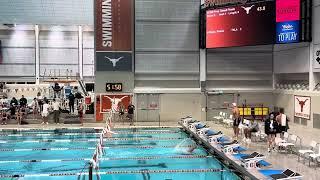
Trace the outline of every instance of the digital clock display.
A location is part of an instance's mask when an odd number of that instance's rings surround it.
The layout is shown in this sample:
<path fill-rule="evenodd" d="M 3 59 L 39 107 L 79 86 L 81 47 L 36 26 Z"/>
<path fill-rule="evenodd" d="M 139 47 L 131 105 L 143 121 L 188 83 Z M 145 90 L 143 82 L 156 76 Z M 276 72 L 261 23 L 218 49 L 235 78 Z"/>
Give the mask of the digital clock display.
<path fill-rule="evenodd" d="M 106 83 L 106 91 L 109 92 L 121 92 L 122 90 L 122 83 Z"/>

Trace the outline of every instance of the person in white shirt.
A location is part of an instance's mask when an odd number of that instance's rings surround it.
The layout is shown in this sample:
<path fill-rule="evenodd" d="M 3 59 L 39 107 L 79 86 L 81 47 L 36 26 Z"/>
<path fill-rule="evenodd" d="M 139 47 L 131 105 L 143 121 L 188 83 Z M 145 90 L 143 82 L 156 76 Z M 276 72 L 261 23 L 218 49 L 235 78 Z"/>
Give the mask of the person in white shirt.
<path fill-rule="evenodd" d="M 280 137 L 283 138 L 284 132 L 287 132 L 289 128 L 288 123 L 289 119 L 288 118 L 284 113 L 284 109 L 282 108 L 281 108 L 279 113 L 280 114 L 276 116 L 276 121 L 278 122 L 281 135 Z"/>
<path fill-rule="evenodd" d="M 44 101 L 42 115 L 43 120 L 42 124 L 49 124 L 48 121 L 49 110 L 50 106 L 47 101 Z"/>
<path fill-rule="evenodd" d="M 36 115 L 38 114 L 38 109 L 39 107 L 37 98 L 34 98 L 31 104 L 31 106 L 33 110 L 33 118 L 36 119 Z"/>
<path fill-rule="evenodd" d="M 53 99 L 53 105 L 52 103 L 53 108 L 54 118 L 54 122 L 57 124 L 59 124 L 60 108 L 60 103 L 57 101 L 55 100 L 57 99 Z"/>

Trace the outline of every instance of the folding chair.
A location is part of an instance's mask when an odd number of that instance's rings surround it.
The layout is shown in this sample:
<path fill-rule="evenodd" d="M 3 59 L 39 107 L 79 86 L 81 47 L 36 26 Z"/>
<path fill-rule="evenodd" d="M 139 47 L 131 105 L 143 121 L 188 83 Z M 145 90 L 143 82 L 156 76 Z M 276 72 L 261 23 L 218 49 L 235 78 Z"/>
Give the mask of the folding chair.
<path fill-rule="evenodd" d="M 229 118 L 223 119 L 223 123 L 228 127 L 232 127 L 233 123 L 233 115 L 230 115 Z"/>
<path fill-rule="evenodd" d="M 223 118 L 223 112 L 220 111 L 218 115 L 213 117 L 215 123 L 218 124 L 219 124 L 219 123 Z"/>
<path fill-rule="evenodd" d="M 259 141 L 257 140 L 262 141 L 266 140 L 267 136 L 267 134 L 265 134 L 265 129 L 264 124 L 260 123 L 258 125 L 259 130 L 257 132 L 253 132 L 252 135 L 254 138 L 255 136 L 255 141 L 257 142 Z"/>
<path fill-rule="evenodd" d="M 320 163 L 320 159 L 319 161 L 320 155 L 320 146 L 317 147 L 319 147 L 318 152 L 319 153 L 315 153 L 309 154 L 309 167 L 311 162 L 311 161 L 317 164 L 318 166 Z"/>
<path fill-rule="evenodd" d="M 315 154 L 316 147 L 319 145 L 316 141 L 311 141 L 311 142 L 308 149 L 300 149 L 298 152 L 298 161 L 300 161 L 300 157 L 303 157 L 305 163 L 306 155 L 310 156 L 308 155 L 313 154 Z"/>
<path fill-rule="evenodd" d="M 281 142 L 278 144 L 279 148 L 284 148 L 284 151 L 285 149 L 288 153 L 289 149 L 291 153 L 293 152 L 293 148 L 296 148 L 296 144 L 299 138 L 300 142 L 301 145 L 301 140 L 298 136 L 294 135 L 291 135 L 288 141 L 286 142 Z"/>

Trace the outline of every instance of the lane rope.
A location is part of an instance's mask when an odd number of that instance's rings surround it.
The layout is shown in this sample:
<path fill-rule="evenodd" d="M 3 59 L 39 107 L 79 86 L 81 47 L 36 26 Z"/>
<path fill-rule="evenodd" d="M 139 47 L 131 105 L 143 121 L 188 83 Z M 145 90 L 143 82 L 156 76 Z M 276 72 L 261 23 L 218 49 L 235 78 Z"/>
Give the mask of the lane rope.
<path fill-rule="evenodd" d="M 35 136 L 75 136 L 80 135 L 99 135 L 102 133 L 86 132 L 81 132 L 77 133 L 37 133 L 39 134 L 33 133 L 29 133 L 11 134 L 3 134 L 5 133 L 0 134 L 0 136 L 5 137 L 19 137 L 26 136 L 30 137 Z M 149 131 L 137 132 L 132 132 L 114 131 L 118 134 L 177 134 L 182 132 L 174 131 L 153 131 L 147 132 Z"/>
<path fill-rule="evenodd" d="M 65 139 L 61 139 L 55 140 L 57 139 L 47 140 L 0 140 L 0 144 L 3 143 L 20 143 L 18 142 L 27 143 L 33 143 L 50 142 L 98 142 L 99 140 L 100 139 L 96 139 L 92 138 L 94 139 L 79 139 L 75 140 Z M 139 140 L 143 141 L 152 140 L 175 140 L 186 139 L 184 138 L 137 138 L 133 137 L 131 138 L 104 138 L 104 141 L 122 141 Z"/>
<path fill-rule="evenodd" d="M 214 156 L 200 155 L 185 155 L 181 156 L 155 156 L 137 157 L 133 157 L 115 158 L 101 158 L 100 160 L 104 161 L 108 161 L 110 160 L 114 161 L 121 160 L 144 160 L 163 159 L 200 159 L 211 158 Z M 0 164 L 11 163 L 32 163 L 51 162 L 64 162 L 83 161 L 88 161 L 92 159 L 90 158 L 74 158 L 76 159 L 71 159 L 53 160 L 22 160 L 4 161 L 0 161 Z"/>
<path fill-rule="evenodd" d="M 122 174 L 131 174 L 150 173 L 156 174 L 163 173 L 199 173 L 218 172 L 224 172 L 229 171 L 224 169 L 209 168 L 207 169 L 182 169 L 162 170 L 135 170 L 117 171 L 97 172 L 96 173 L 96 174 L 101 175 Z M 43 174 L 24 174 L 8 175 L 2 174 L 4 175 L 0 175 L 0 178 L 9 178 L 28 177 L 41 177 L 60 176 L 74 176 L 85 175 L 89 175 L 88 171 L 83 173 L 63 173 Z"/>
<path fill-rule="evenodd" d="M 84 148 L 78 147 L 80 148 L 42 148 L 24 149 L 0 149 L 0 152 L 17 152 L 34 151 L 58 151 L 75 150 L 93 150 L 97 149 L 93 147 Z M 104 146 L 103 149 L 111 149 L 109 148 L 116 149 L 126 149 L 130 148 L 145 149 L 165 148 L 174 148 L 177 146 L 118 146 L 112 147 Z M 190 148 L 194 146 L 190 145 L 187 145 L 189 146 L 181 146 L 179 147 L 186 148 Z"/>

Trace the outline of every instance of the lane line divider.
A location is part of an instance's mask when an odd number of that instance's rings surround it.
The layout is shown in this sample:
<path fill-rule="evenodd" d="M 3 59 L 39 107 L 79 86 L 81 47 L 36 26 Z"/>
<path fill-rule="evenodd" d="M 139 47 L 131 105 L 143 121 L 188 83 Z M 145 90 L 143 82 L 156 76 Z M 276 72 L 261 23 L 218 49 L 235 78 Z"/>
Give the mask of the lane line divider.
<path fill-rule="evenodd" d="M 83 140 L 81 139 L 75 140 L 65 139 L 55 140 L 57 139 L 53 139 L 51 140 L 0 140 L 0 144 L 3 143 L 20 143 L 18 142 L 27 143 L 31 143 L 48 142 L 96 142 L 100 140 L 96 139 L 87 139 Z M 130 138 L 104 138 L 104 141 L 123 141 L 138 140 L 142 140 L 140 141 L 147 140 L 173 140 L 186 139 L 184 138 L 137 138 L 134 137 Z"/>
<path fill-rule="evenodd" d="M 101 175 L 120 174 L 131 174 L 150 173 L 199 173 L 218 172 L 224 172 L 228 170 L 222 169 L 208 168 L 210 169 L 182 169 L 176 170 L 178 169 L 166 170 L 137 170 L 117 171 L 113 171 L 101 172 L 97 172 L 97 174 Z M 9 178 L 28 177 L 40 177 L 59 176 L 74 176 L 85 175 L 89 175 L 88 171 L 83 173 L 64 173 L 44 174 L 26 174 L 6 175 L 0 175 L 0 178 Z"/>
<path fill-rule="evenodd" d="M 87 148 L 42 148 L 24 149 L 0 149 L 0 152 L 17 152 L 34 151 L 59 151 L 76 150 L 92 150 L 97 149 L 93 147 L 89 147 Z M 107 147 L 103 147 L 103 149 L 111 149 L 109 148 L 116 149 L 126 149 L 130 148 L 145 149 L 165 148 L 174 148 L 177 146 L 119 146 L 111 147 L 105 146 Z M 191 145 L 187 145 L 189 146 L 179 146 L 183 148 L 189 148 L 193 146 Z"/>
<path fill-rule="evenodd" d="M 184 155 L 182 156 L 156 156 L 138 157 L 133 157 L 115 158 L 101 158 L 100 160 L 105 161 L 114 160 L 112 161 L 121 160 L 144 160 L 163 159 L 199 159 L 212 158 L 212 156 L 202 155 Z M 77 158 L 73 159 L 55 160 L 26 160 L 8 161 L 0 161 L 0 164 L 11 163 L 32 163 L 51 162 L 64 162 L 83 161 L 87 161 L 92 159 L 90 158 Z"/>
<path fill-rule="evenodd" d="M 29 133 L 11 134 L 3 134 L 5 133 L 0 134 L 0 136 L 6 137 L 6 136 L 10 137 L 14 137 L 29 136 L 29 137 L 36 136 L 68 136 L 87 135 L 91 134 L 95 135 L 99 135 L 102 133 L 87 132 L 83 132 L 85 133 L 37 133 L 39 134 L 33 133 Z M 175 134 L 180 133 L 182 132 L 174 131 L 157 131 L 151 132 L 153 131 L 147 132 L 149 131 L 139 132 L 127 132 L 115 131 L 115 133 L 120 134 Z"/>

